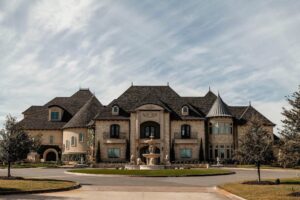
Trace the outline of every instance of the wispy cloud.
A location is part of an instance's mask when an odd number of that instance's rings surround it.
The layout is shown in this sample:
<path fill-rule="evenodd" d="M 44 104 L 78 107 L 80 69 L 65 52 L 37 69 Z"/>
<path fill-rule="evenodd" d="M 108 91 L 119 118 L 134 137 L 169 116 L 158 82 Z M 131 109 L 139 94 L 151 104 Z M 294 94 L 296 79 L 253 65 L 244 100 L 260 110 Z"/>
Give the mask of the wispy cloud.
<path fill-rule="evenodd" d="M 170 1 L 166 2 L 140 1 L 97 1 L 93 0 L 39 1 L 6 1 L 0 2 L 0 115 L 0 122 L 8 112 L 21 117 L 20 113 L 29 106 L 43 104 L 53 97 L 70 95 L 80 87 L 90 87 L 104 104 L 108 103 L 119 95 L 131 84 L 166 84 L 167 82 L 182 95 L 202 95 L 206 93 L 209 85 L 215 92 L 219 91 L 229 105 L 247 105 L 249 100 L 263 113 L 280 126 L 281 106 L 285 104 L 284 97 L 298 87 L 300 74 L 300 24 L 299 1 L 293 0 L 288 3 L 280 1 L 206 1 Z"/>

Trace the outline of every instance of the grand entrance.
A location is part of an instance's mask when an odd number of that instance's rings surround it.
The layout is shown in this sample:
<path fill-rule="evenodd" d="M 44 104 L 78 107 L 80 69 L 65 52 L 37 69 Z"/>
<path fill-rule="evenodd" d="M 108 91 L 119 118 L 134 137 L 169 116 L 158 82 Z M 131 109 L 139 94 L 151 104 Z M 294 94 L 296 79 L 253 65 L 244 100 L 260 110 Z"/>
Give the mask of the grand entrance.
<path fill-rule="evenodd" d="M 152 121 L 148 121 L 143 123 L 140 126 L 140 138 L 142 139 L 146 138 L 150 138 L 151 135 L 155 137 L 152 139 L 160 139 L 160 124 L 156 122 Z"/>

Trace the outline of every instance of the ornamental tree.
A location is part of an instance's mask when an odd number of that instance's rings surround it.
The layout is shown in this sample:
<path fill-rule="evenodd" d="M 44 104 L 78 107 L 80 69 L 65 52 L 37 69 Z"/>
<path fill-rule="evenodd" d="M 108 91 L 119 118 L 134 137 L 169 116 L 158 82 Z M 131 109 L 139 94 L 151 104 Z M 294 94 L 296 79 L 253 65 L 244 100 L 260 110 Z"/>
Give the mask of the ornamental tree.
<path fill-rule="evenodd" d="M 283 128 L 280 133 L 282 137 L 281 138 L 279 150 L 279 157 L 278 159 L 281 166 L 286 167 L 291 167 L 295 166 L 300 163 L 300 84 L 298 87 L 298 91 L 294 92 L 292 95 L 287 97 L 287 100 L 289 105 L 289 109 L 283 107 L 283 109 L 282 116 L 283 114 L 284 118 L 282 121 L 283 125 Z"/>
<path fill-rule="evenodd" d="M 0 158 L 3 162 L 7 163 L 8 167 L 7 176 L 11 178 L 11 163 L 19 161 L 26 159 L 27 155 L 30 151 L 36 151 L 39 146 L 40 142 L 39 138 L 31 138 L 23 129 L 17 122 L 16 118 L 9 115 L 8 115 L 5 122 L 4 127 L 5 128 L 0 131 Z"/>
<path fill-rule="evenodd" d="M 261 175 L 260 170 L 261 164 L 265 162 L 269 159 L 272 154 L 272 147 L 273 143 L 272 139 L 272 135 L 265 130 L 262 123 L 256 118 L 255 117 L 250 120 L 249 125 L 246 131 L 245 135 L 242 135 L 239 141 L 239 145 L 237 150 L 236 151 L 235 159 L 242 163 L 252 164 L 254 163 L 257 169 L 258 178 L 258 182 L 262 181 L 261 180 Z"/>

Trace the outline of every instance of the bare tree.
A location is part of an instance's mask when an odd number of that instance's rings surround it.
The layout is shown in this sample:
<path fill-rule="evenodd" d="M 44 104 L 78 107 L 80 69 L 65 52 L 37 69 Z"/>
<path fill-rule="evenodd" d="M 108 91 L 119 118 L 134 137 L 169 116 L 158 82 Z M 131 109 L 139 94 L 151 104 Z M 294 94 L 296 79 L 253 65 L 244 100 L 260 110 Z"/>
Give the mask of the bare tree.
<path fill-rule="evenodd" d="M 236 159 L 242 163 L 254 163 L 257 169 L 258 178 L 258 182 L 262 181 L 261 180 L 261 174 L 260 170 L 261 164 L 268 160 L 272 154 L 272 144 L 273 146 L 272 136 L 264 129 L 263 125 L 260 121 L 255 118 L 254 118 L 248 123 L 250 123 L 245 135 L 241 136 L 240 140 L 239 141 L 239 146 L 235 153 L 236 153 L 235 158 Z"/>
<path fill-rule="evenodd" d="M 31 138 L 23 129 L 17 122 L 16 118 L 9 115 L 10 116 L 7 116 L 4 129 L 0 131 L 0 160 L 1 160 L 8 164 L 8 169 L 7 176 L 11 178 L 11 163 L 18 161 L 20 161 L 26 158 L 29 152 L 37 149 L 40 143 L 39 139 L 37 138 Z"/>

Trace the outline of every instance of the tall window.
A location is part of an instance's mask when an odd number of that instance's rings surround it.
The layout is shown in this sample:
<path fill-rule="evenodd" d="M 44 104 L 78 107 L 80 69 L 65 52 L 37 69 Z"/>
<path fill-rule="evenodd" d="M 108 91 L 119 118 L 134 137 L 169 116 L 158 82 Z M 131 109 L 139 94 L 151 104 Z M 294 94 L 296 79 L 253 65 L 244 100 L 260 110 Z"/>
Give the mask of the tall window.
<path fill-rule="evenodd" d="M 70 148 L 70 141 L 68 140 L 66 140 L 66 149 L 69 150 Z"/>
<path fill-rule="evenodd" d="M 219 153 L 218 149 L 218 145 L 216 145 L 215 148 L 214 152 L 215 150 L 214 155 L 215 158 L 219 157 L 219 154 L 218 151 Z"/>
<path fill-rule="evenodd" d="M 186 138 L 190 138 L 191 134 L 191 129 L 190 125 L 184 124 L 186 125 L 182 125 L 181 128 L 181 138 L 186 139 Z"/>
<path fill-rule="evenodd" d="M 154 136 L 154 139 L 159 139 L 160 137 L 160 125 L 158 123 L 151 121 L 147 121 L 149 122 L 145 122 L 141 124 L 140 129 L 141 133 L 140 131 L 140 138 L 149 138 L 150 136 Z"/>
<path fill-rule="evenodd" d="M 216 122 L 214 123 L 210 123 L 209 126 L 209 130 L 210 134 L 232 134 L 232 123 L 224 123 L 220 122 Z"/>
<path fill-rule="evenodd" d="M 110 130 L 110 138 L 119 138 L 120 128 L 120 126 L 116 124 L 112 124 L 114 125 L 111 125 Z"/>
<path fill-rule="evenodd" d="M 50 136 L 49 141 L 50 139 L 49 143 L 51 144 L 54 144 L 54 136 Z"/>
<path fill-rule="evenodd" d="M 212 159 L 213 159 L 213 148 L 211 144 L 209 147 L 209 158 Z"/>
<path fill-rule="evenodd" d="M 59 120 L 59 112 L 51 112 L 51 121 L 55 121 Z"/>
<path fill-rule="evenodd" d="M 120 158 L 120 149 L 118 148 L 109 148 L 108 151 L 108 158 Z"/>
<path fill-rule="evenodd" d="M 230 146 L 228 144 L 226 150 L 226 156 L 227 154 L 226 158 L 229 159 L 231 158 L 230 151 Z"/>
<path fill-rule="evenodd" d="M 225 158 L 225 152 L 224 145 L 220 145 L 220 158 L 223 159 Z"/>
<path fill-rule="evenodd" d="M 84 134 L 83 133 L 79 133 L 79 142 L 84 142 Z"/>
<path fill-rule="evenodd" d="M 71 146 L 75 146 L 76 147 L 77 146 L 76 141 L 76 139 L 73 135 L 71 138 Z"/>
<path fill-rule="evenodd" d="M 192 149 L 186 148 L 182 149 L 180 149 L 180 157 L 183 158 L 192 158 Z"/>

